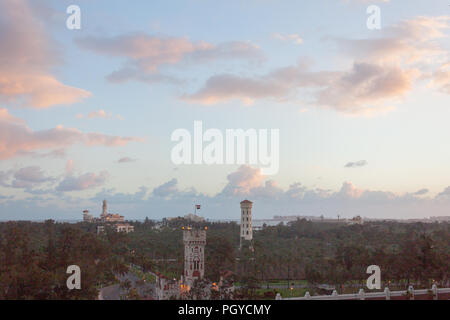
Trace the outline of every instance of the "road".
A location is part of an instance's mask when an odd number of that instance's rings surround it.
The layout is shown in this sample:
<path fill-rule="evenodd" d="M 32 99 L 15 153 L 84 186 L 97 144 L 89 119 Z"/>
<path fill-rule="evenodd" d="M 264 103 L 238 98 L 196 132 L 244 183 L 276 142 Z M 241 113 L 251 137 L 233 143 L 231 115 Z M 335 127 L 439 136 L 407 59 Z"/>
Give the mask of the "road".
<path fill-rule="evenodd" d="M 131 287 L 136 289 L 138 293 L 141 297 L 154 299 L 155 291 L 155 284 L 153 283 L 144 282 L 138 277 L 133 273 L 129 272 L 122 276 L 116 276 L 121 283 L 127 280 L 131 282 Z M 121 300 L 121 296 L 126 295 L 126 290 L 120 288 L 120 284 L 117 284 L 109 286 L 100 289 L 99 296 L 99 300 Z"/>

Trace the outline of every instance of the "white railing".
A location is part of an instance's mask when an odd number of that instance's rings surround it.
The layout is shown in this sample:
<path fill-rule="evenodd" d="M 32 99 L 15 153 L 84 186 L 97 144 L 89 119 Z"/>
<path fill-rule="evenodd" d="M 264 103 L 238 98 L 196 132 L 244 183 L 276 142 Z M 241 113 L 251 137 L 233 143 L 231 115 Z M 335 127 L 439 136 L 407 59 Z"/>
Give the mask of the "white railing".
<path fill-rule="evenodd" d="M 307 291 L 304 297 L 300 297 L 282 298 L 280 294 L 281 293 L 277 293 L 275 300 L 361 300 L 379 298 L 383 298 L 389 300 L 393 297 L 405 296 L 409 296 L 409 300 L 414 300 L 415 295 L 424 295 L 428 294 L 433 295 L 433 300 L 438 300 L 439 294 L 450 293 L 450 288 L 438 288 L 434 283 L 431 289 L 424 289 L 414 290 L 413 286 L 409 286 L 408 290 L 390 291 L 388 287 L 385 288 L 384 292 L 365 292 L 361 288 L 358 293 L 354 294 L 343 294 L 339 295 L 335 289 L 331 295 L 317 296 L 311 296 Z"/>

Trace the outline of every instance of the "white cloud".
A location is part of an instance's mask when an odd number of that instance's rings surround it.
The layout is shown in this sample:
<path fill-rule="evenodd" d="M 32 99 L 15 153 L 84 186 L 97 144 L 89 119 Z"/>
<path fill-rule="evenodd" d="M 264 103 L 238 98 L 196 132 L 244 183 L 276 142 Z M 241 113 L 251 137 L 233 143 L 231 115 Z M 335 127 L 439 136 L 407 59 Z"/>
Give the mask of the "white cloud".
<path fill-rule="evenodd" d="M 283 41 L 288 41 L 293 43 L 297 45 L 301 45 L 303 42 L 303 41 L 302 37 L 298 34 L 287 34 L 273 33 L 272 36 L 275 39 Z"/>

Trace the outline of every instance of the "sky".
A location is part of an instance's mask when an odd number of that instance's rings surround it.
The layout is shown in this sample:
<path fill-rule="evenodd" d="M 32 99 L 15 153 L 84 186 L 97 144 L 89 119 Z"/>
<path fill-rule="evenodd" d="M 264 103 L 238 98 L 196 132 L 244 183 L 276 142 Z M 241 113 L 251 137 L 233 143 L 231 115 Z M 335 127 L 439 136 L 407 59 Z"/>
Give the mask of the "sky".
<path fill-rule="evenodd" d="M 0 5 L 0 220 L 55 219 L 79 219 L 86 208 L 94 215 L 100 214 L 102 199 L 108 200 L 110 211 L 132 219 L 172 217 L 192 212 L 195 204 L 201 204 L 200 216 L 217 219 L 239 218 L 239 202 L 245 199 L 254 201 L 254 218 L 269 218 L 275 215 L 323 215 L 328 217 L 419 218 L 449 214 L 450 202 L 450 128 L 450 7 L 445 0 L 328 0 L 312 1 L 232 0 L 224 2 L 200 0 L 159 1 L 87 0 L 1 0 Z M 201 121 L 204 129 L 216 129 L 223 133 L 230 129 L 279 130 L 279 171 L 266 176 L 260 165 L 251 163 L 217 164 L 176 164 L 170 156 L 177 143 L 170 138 L 177 128 L 194 133 L 194 121 Z M 80 29 L 69 29 L 66 23 L 72 12 L 65 12 L 71 4 L 80 8 Z M 369 28 L 367 22 L 374 13 L 367 8 L 374 5 L 379 9 L 380 28 Z"/>

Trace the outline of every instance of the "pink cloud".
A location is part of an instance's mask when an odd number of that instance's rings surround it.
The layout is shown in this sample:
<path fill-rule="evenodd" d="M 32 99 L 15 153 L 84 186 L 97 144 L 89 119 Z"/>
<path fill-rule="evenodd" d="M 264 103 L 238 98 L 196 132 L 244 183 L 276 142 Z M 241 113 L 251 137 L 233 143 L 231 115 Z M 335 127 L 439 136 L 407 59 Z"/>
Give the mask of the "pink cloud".
<path fill-rule="evenodd" d="M 101 145 L 110 147 L 123 146 L 133 141 L 142 141 L 142 139 L 130 137 L 111 136 L 99 133 L 85 133 L 73 128 L 65 128 L 60 125 L 55 128 L 46 130 L 34 131 L 29 128 L 24 121 L 13 116 L 8 113 L 7 109 L 0 109 L 0 160 L 10 158 L 28 153 L 32 151 L 51 149 L 59 149 L 67 147 L 77 143 L 89 146 L 97 146 Z"/>
<path fill-rule="evenodd" d="M 111 114 L 107 114 L 103 109 L 99 109 L 101 110 L 91 112 L 88 114 L 88 118 L 107 118 L 111 117 Z"/>
<path fill-rule="evenodd" d="M 241 101 L 245 104 L 252 104 L 255 100 L 268 99 L 274 99 L 281 102 L 287 100 L 300 89 L 314 90 L 312 104 L 322 107 L 331 108 L 347 114 L 370 115 L 395 109 L 391 106 L 384 106 L 384 102 L 402 98 L 406 93 L 410 91 L 414 80 L 419 76 L 415 70 L 403 70 L 397 67 L 383 66 L 365 63 L 355 63 L 350 70 L 337 72 L 309 72 L 304 66 L 300 65 L 293 67 L 280 68 L 262 77 L 249 78 L 231 75 L 220 75 L 211 77 L 199 91 L 190 95 L 184 95 L 182 99 L 192 102 L 208 105 L 212 105 L 236 99 Z"/>
<path fill-rule="evenodd" d="M 450 94 L 450 62 L 449 62 L 442 65 L 439 70 L 435 71 L 431 76 L 432 80 L 430 84 L 432 87 L 436 87 L 437 88 L 442 92 L 448 94 Z"/>
<path fill-rule="evenodd" d="M 98 109 L 100 110 L 89 112 L 86 117 L 84 114 L 77 114 L 76 117 L 78 119 L 88 118 L 89 119 L 98 119 L 96 118 L 104 119 L 111 119 L 113 116 L 114 115 L 110 112 L 106 112 L 106 111 L 102 109 Z M 124 120 L 124 117 L 120 115 L 116 115 L 114 118 L 118 120 Z"/>
<path fill-rule="evenodd" d="M 76 103 L 91 95 L 88 91 L 63 84 L 51 74 L 51 70 L 60 59 L 58 52 L 53 45 L 42 24 L 25 0 L 5 0 L 0 2 L 0 20 L 2 24 L 0 31 L 0 100 L 5 102 L 38 109 L 47 108 L 57 105 Z"/>
<path fill-rule="evenodd" d="M 371 116 L 388 113 L 396 109 L 395 104 L 412 91 L 414 85 L 421 77 L 426 68 L 433 67 L 447 57 L 447 52 L 439 46 L 436 40 L 447 37 L 446 31 L 449 27 L 450 17 L 419 17 L 414 19 L 403 21 L 387 28 L 376 36 L 365 39 L 334 39 L 345 56 L 352 63 L 346 69 L 329 71 L 310 71 L 306 63 L 276 69 L 264 75 L 250 76 L 220 74 L 210 77 L 200 89 L 190 94 L 186 94 L 181 97 L 184 101 L 209 105 L 239 100 L 246 106 L 260 100 L 274 100 L 278 102 L 293 101 L 297 95 L 301 94 L 310 98 L 309 104 L 320 107 L 329 108 L 350 116 Z M 448 69 L 434 74 L 434 85 L 439 85 L 442 92 L 448 91 Z"/>
<path fill-rule="evenodd" d="M 253 168 L 247 165 L 243 165 L 238 168 L 238 170 L 232 173 L 227 176 L 228 183 L 223 190 L 222 193 L 226 195 L 248 195 L 252 189 L 262 187 L 265 179 L 261 172 L 261 169 L 257 168 Z"/>
<path fill-rule="evenodd" d="M 74 164 L 72 159 L 68 159 L 66 164 L 65 171 L 66 175 L 69 176 L 73 175 L 74 169 Z"/>
<path fill-rule="evenodd" d="M 357 188 L 350 182 L 344 182 L 340 190 L 337 194 L 339 196 L 345 198 L 359 198 L 365 192 L 362 190 Z"/>
<path fill-rule="evenodd" d="M 113 37 L 86 37 L 76 40 L 79 46 L 103 55 L 125 58 L 125 63 L 123 67 L 109 75 L 107 79 L 113 82 L 121 82 L 129 80 L 134 80 L 151 83 L 164 81 L 178 84 L 181 80 L 165 75 L 159 73 L 160 67 L 175 65 L 182 62 L 189 63 L 202 63 L 219 59 L 226 60 L 262 61 L 263 57 L 261 52 L 258 47 L 248 42 L 235 41 L 223 43 L 216 45 L 202 41 L 194 42 L 186 38 L 168 37 L 154 36 L 143 33 L 134 33 Z"/>

